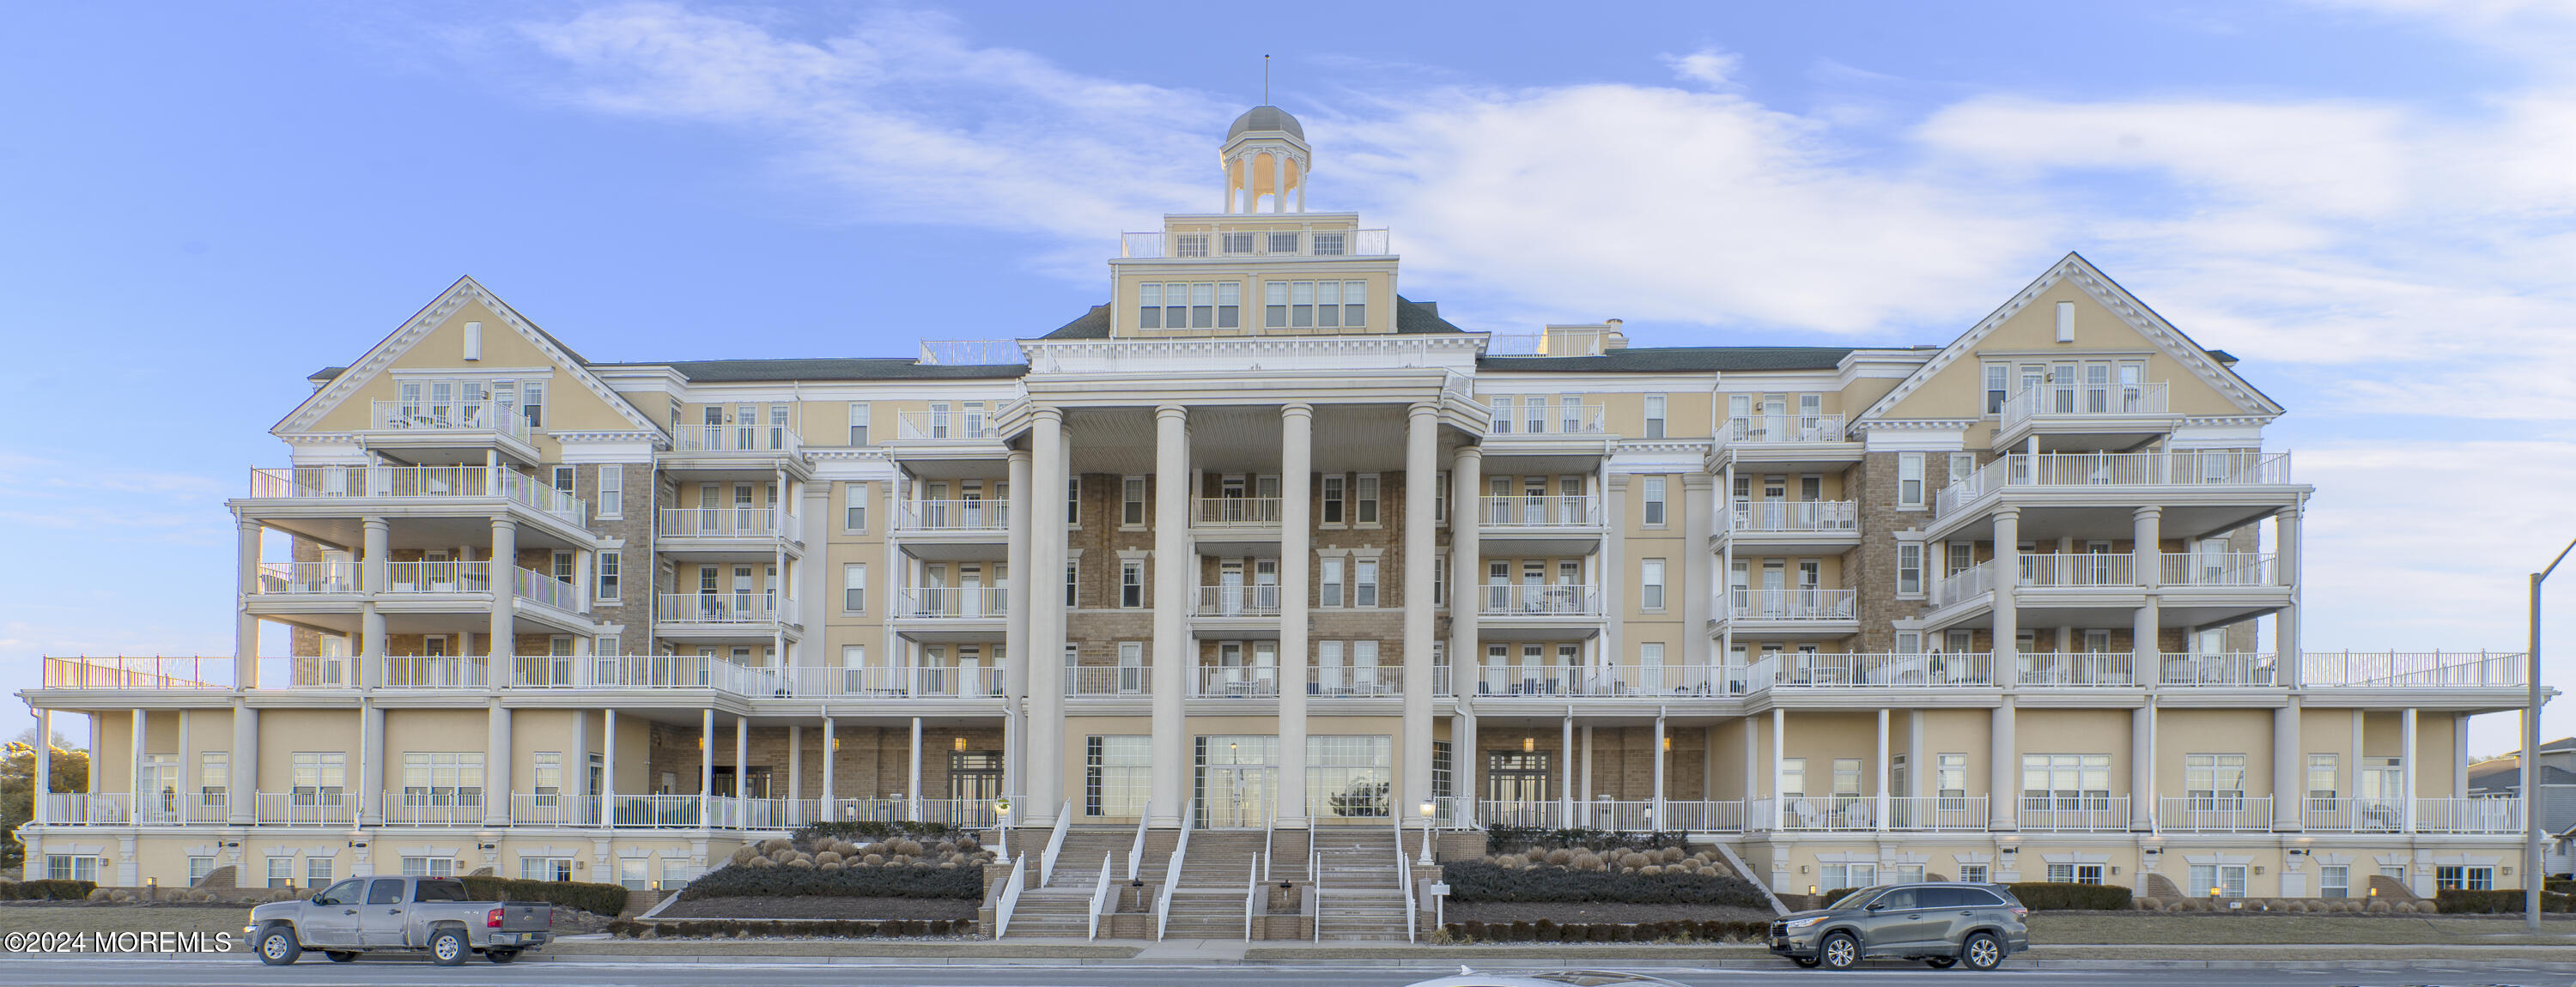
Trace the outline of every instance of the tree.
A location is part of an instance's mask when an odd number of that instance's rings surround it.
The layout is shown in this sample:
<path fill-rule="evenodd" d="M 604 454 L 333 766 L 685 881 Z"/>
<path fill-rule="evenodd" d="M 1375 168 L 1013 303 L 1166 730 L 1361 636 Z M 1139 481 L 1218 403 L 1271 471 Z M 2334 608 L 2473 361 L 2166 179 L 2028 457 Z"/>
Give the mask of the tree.
<path fill-rule="evenodd" d="M 17 834 L 17 828 L 31 819 L 35 789 L 33 779 L 36 758 L 32 730 L 20 740 L 9 744 L 0 758 L 0 874 L 23 874 L 25 849 Z M 66 747 L 61 736 L 54 737 L 50 756 L 51 792 L 87 792 L 90 768 L 88 750 Z"/>

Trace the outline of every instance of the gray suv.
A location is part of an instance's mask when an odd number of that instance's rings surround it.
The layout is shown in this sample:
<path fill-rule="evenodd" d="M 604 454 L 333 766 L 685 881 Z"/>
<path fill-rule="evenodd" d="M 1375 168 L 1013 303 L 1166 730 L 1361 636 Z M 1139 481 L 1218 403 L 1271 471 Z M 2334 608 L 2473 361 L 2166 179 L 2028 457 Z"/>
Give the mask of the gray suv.
<path fill-rule="evenodd" d="M 1863 959 L 1890 958 L 1924 961 L 1937 970 L 1961 963 L 1972 969 L 1994 969 L 2009 955 L 2028 950 L 2027 909 L 2002 886 L 1965 883 L 1920 883 L 1856 889 L 1825 908 L 1793 913 L 1771 923 L 1768 938 L 1771 951 L 1807 968 L 1850 969 Z"/>

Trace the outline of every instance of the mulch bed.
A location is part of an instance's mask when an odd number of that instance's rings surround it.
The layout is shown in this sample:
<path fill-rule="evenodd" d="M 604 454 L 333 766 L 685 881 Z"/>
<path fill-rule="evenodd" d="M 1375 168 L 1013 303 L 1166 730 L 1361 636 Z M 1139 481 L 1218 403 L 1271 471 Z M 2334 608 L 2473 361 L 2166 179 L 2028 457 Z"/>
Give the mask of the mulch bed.
<path fill-rule="evenodd" d="M 672 919 L 829 919 L 878 921 L 898 919 L 909 920 L 976 919 L 979 902 L 963 899 L 933 899 L 890 897 L 793 896 L 789 897 L 735 897 L 680 900 L 653 917 L 657 920 Z"/>
<path fill-rule="evenodd" d="M 1501 922 L 1551 920 L 1559 924 L 1618 924 L 1686 920 L 1767 922 L 1776 917 L 1769 910 L 1720 906 L 1681 904 L 1453 902 L 1446 905 L 1445 918 L 1450 922 Z"/>

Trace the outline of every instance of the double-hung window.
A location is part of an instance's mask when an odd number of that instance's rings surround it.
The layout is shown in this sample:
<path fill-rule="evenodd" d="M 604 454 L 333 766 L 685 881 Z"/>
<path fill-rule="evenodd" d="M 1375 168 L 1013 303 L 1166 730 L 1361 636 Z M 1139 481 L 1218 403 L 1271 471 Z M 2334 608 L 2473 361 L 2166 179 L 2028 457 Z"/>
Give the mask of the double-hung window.
<path fill-rule="evenodd" d="M 1353 581 L 1354 593 L 1353 606 L 1365 608 L 1378 606 L 1378 562 L 1373 559 L 1360 559 L 1353 562 Z"/>
<path fill-rule="evenodd" d="M 1364 327 L 1367 323 L 1366 309 L 1367 283 L 1363 281 L 1297 281 L 1293 282 L 1270 282 L 1265 285 L 1265 324 L 1272 328 L 1317 328 Z"/>
<path fill-rule="evenodd" d="M 2189 809 L 2201 811 L 2219 811 L 2239 809 L 2244 801 L 2247 770 L 2247 756 L 2243 754 L 2187 754 L 2185 786 Z"/>
<path fill-rule="evenodd" d="M 2341 899 L 2350 897 L 2350 869 L 2348 865 L 2321 865 L 2319 869 L 2319 897 L 2329 899 Z"/>
<path fill-rule="evenodd" d="M 2104 864 L 2050 863 L 2047 868 L 2047 879 L 2049 883 L 2065 884 L 2069 883 L 2099 885 L 2104 883 Z"/>
<path fill-rule="evenodd" d="M 1666 395 L 1654 394 L 1644 396 L 1644 418 L 1645 438 L 1658 439 L 1666 437 Z"/>
<path fill-rule="evenodd" d="M 597 466 L 597 513 L 602 518 L 622 517 L 623 485 L 623 465 L 610 463 Z"/>
<path fill-rule="evenodd" d="M 1901 596 L 1921 595 L 1924 591 L 1922 558 L 1924 546 L 1919 542 L 1899 542 L 1896 547 L 1898 552 L 1897 573 L 1897 593 Z"/>
<path fill-rule="evenodd" d="M 1643 524 L 1649 527 L 1661 527 L 1666 524 L 1667 506 L 1667 479 L 1663 476 L 1645 476 L 1642 485 L 1644 499 L 1643 514 Z"/>
<path fill-rule="evenodd" d="M 1144 606 L 1144 573 L 1143 562 L 1139 560 L 1129 560 L 1122 562 L 1120 569 L 1120 607 L 1125 608 L 1140 608 Z"/>
<path fill-rule="evenodd" d="M 844 482 L 842 486 L 845 503 L 845 530 L 852 533 L 864 532 L 867 527 L 867 515 L 870 496 L 869 484 L 862 482 Z"/>
<path fill-rule="evenodd" d="M 1320 523 L 1335 525 L 1343 524 L 1346 520 L 1346 478 L 1338 475 L 1329 475 L 1322 478 L 1321 489 L 1322 506 Z"/>
<path fill-rule="evenodd" d="M 1665 607 L 1665 559 L 1643 559 L 1641 563 L 1641 580 L 1640 609 L 1647 611 L 1662 611 Z"/>
<path fill-rule="evenodd" d="M 867 402 L 850 402 L 847 409 L 848 445 L 856 447 L 870 445 L 871 404 Z"/>
<path fill-rule="evenodd" d="M 619 580 L 620 576 L 621 552 L 614 550 L 603 550 L 596 553 L 594 563 L 595 596 L 598 601 L 613 602 L 620 598 Z"/>
<path fill-rule="evenodd" d="M 844 582 L 842 608 L 848 614 L 866 614 L 867 580 L 867 565 L 863 563 L 849 563 L 844 565 Z"/>
<path fill-rule="evenodd" d="M 1897 506 L 1901 508 L 1917 508 L 1925 506 L 1924 454 L 1917 452 L 1902 452 L 1898 454 L 1897 471 Z"/>
<path fill-rule="evenodd" d="M 1146 523 L 1146 478 L 1139 476 L 1123 478 L 1122 487 L 1122 526 L 1141 527 Z"/>
<path fill-rule="evenodd" d="M 1354 486 L 1355 513 L 1357 524 L 1376 524 L 1379 520 L 1379 479 L 1375 474 L 1356 476 Z"/>
<path fill-rule="evenodd" d="M 1319 560 L 1320 584 L 1318 606 L 1337 607 L 1342 606 L 1345 560 L 1337 557 L 1329 557 Z"/>

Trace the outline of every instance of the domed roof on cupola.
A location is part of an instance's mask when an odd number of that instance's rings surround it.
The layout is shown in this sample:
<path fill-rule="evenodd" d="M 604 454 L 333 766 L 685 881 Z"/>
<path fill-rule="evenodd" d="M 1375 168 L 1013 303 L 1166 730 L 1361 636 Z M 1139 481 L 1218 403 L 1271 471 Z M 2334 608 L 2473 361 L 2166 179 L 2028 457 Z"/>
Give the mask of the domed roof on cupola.
<path fill-rule="evenodd" d="M 1287 112 L 1275 106 L 1263 105 L 1254 107 L 1238 117 L 1230 127 L 1226 137 L 1229 141 L 1248 132 L 1271 131 L 1284 132 L 1303 140 L 1302 127 L 1298 120 Z"/>

